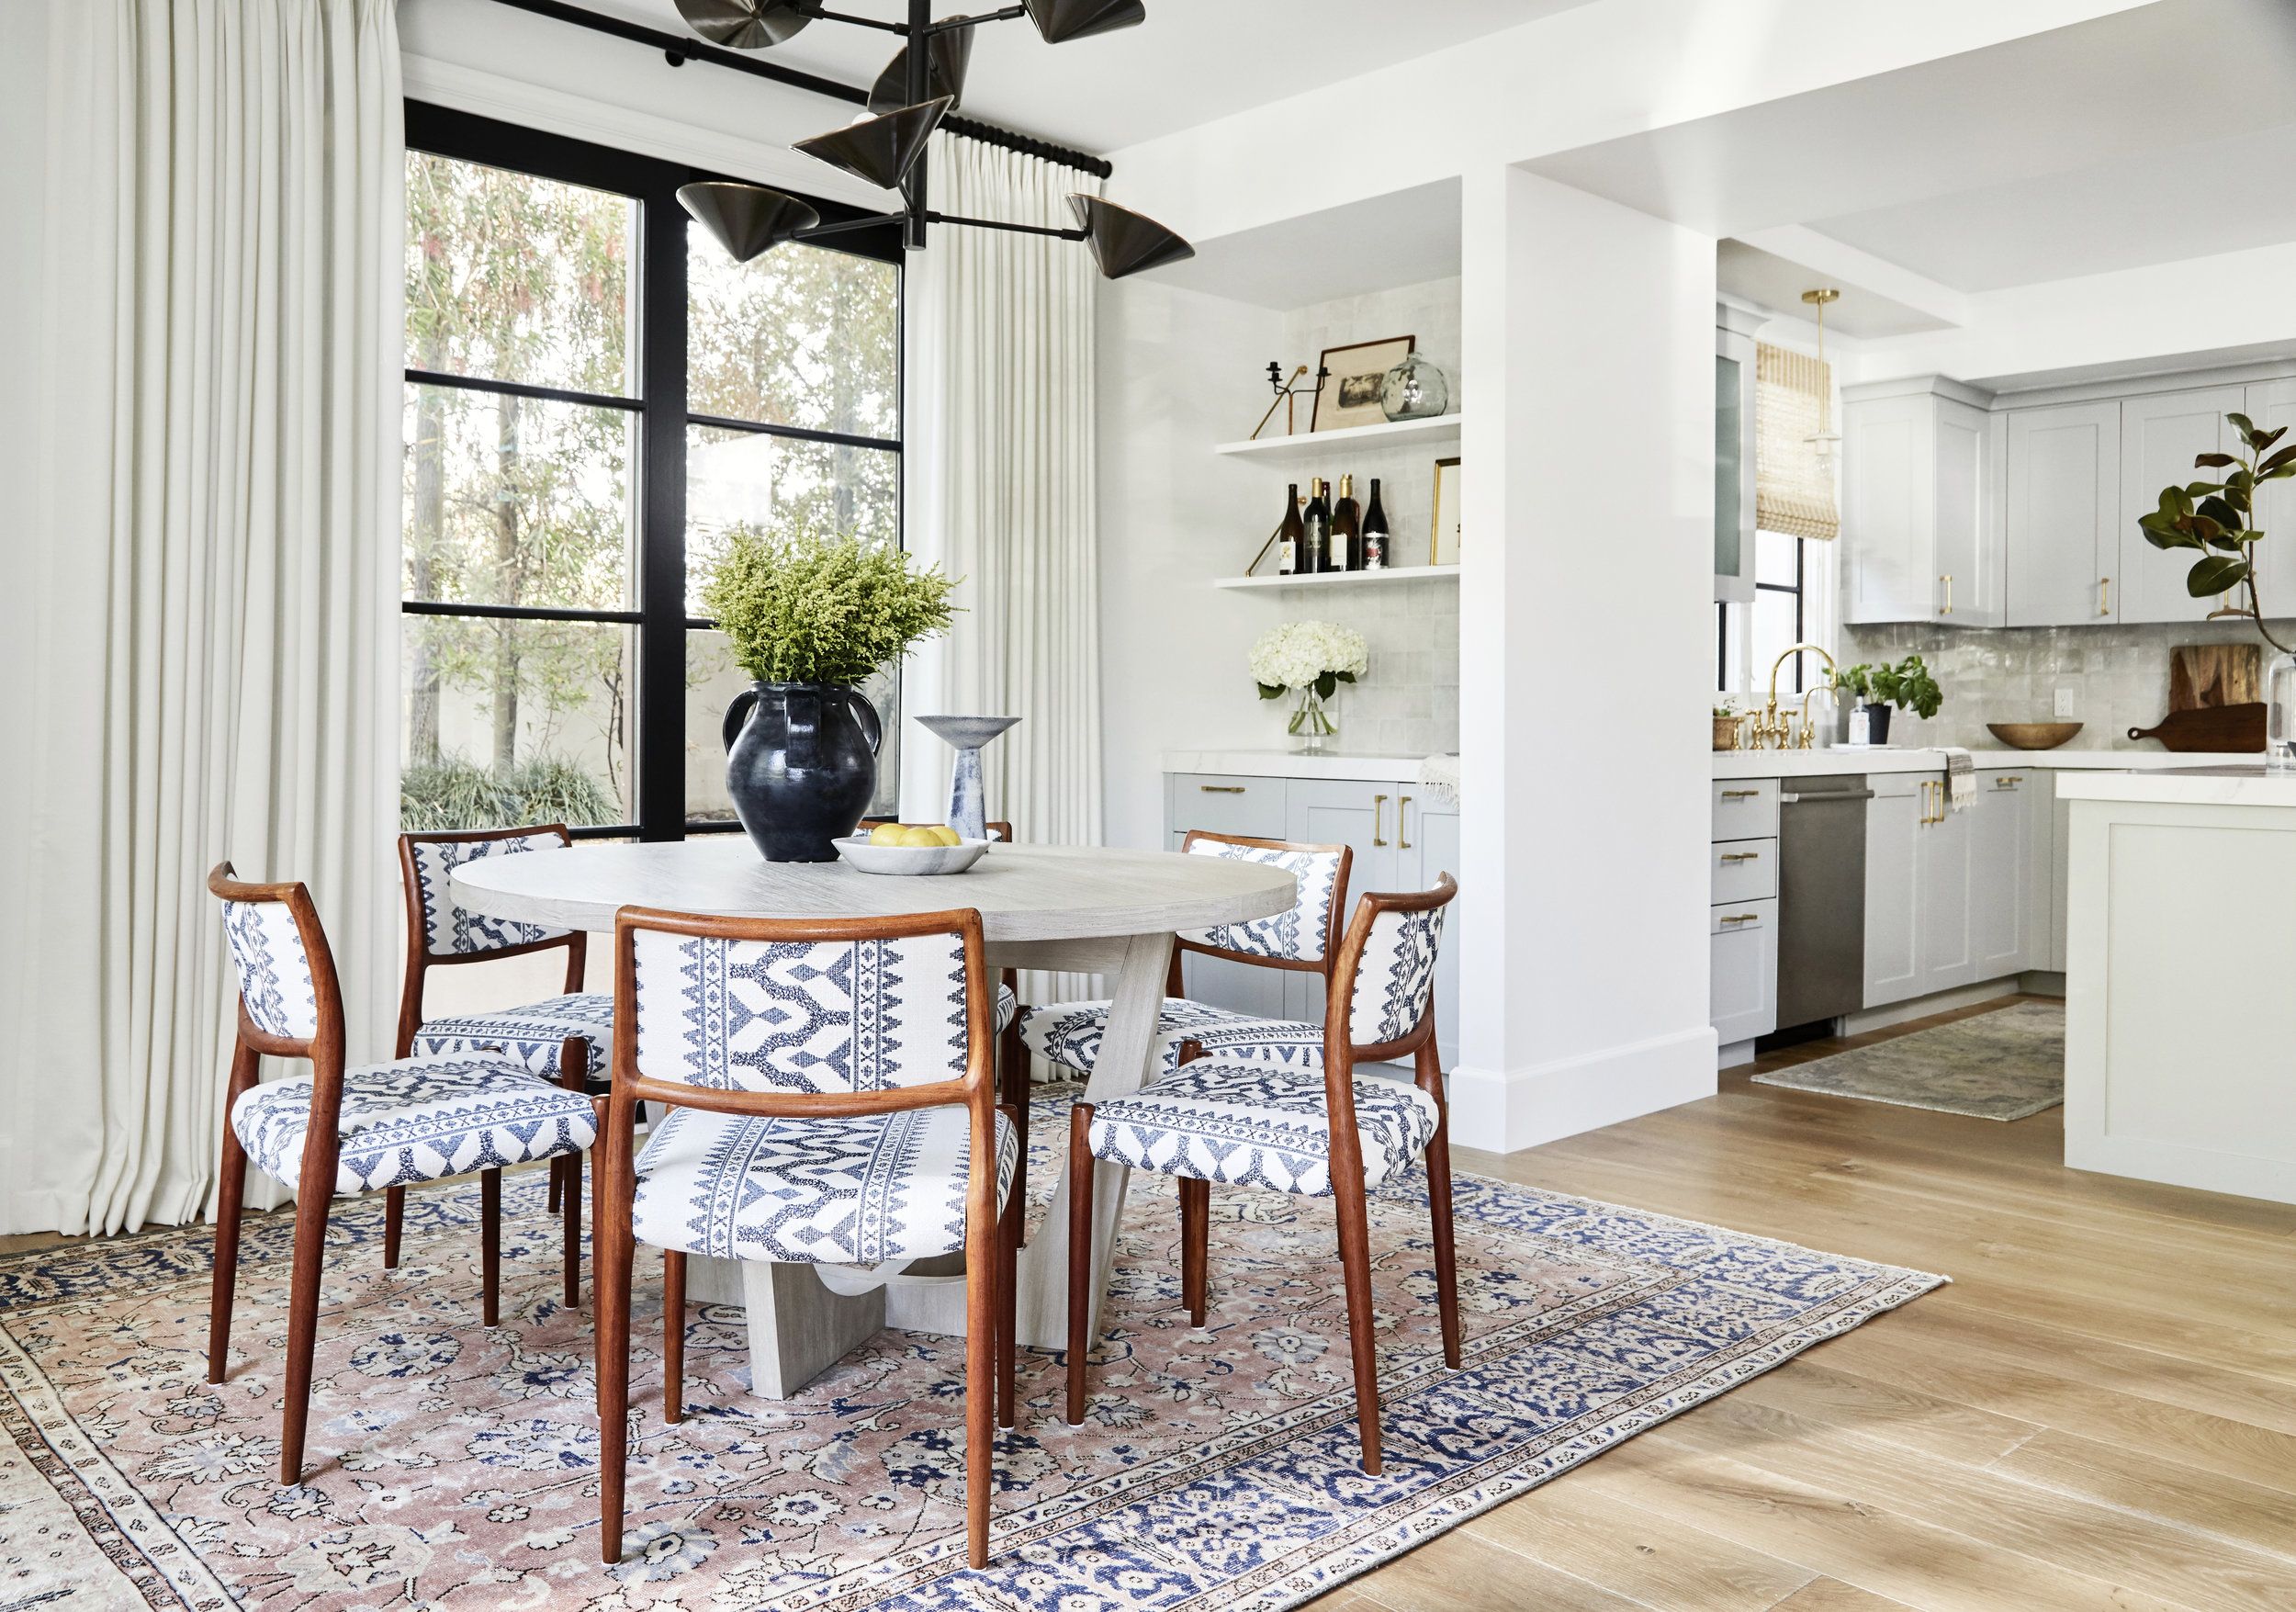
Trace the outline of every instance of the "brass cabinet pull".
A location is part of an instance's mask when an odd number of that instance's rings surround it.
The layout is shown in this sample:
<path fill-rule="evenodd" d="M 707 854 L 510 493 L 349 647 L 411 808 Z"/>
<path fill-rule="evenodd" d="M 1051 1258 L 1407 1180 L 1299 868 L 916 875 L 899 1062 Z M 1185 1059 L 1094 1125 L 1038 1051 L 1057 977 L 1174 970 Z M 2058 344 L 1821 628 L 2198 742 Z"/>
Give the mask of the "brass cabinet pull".
<path fill-rule="evenodd" d="M 1199 784 L 1199 791 L 1206 793 L 1213 793 L 1240 795 L 1246 793 L 1246 786 L 1232 785 L 1220 785 Z"/>
<path fill-rule="evenodd" d="M 2100 617 L 2109 616 L 2110 613 L 2109 599 L 2110 578 L 2106 577 L 2099 580 L 2099 601 L 2098 613 Z"/>
<path fill-rule="evenodd" d="M 1410 841 L 1404 837 L 1408 831 L 1405 824 L 1404 813 L 1414 797 L 1405 795 L 1400 797 L 1398 804 L 1397 848 L 1404 850 L 1412 848 Z"/>
<path fill-rule="evenodd" d="M 1388 843 L 1383 835 L 1383 817 L 1384 806 L 1390 796 L 1384 794 L 1375 794 L 1373 797 L 1374 808 L 1374 829 L 1372 842 L 1375 847 L 1384 847 Z"/>
<path fill-rule="evenodd" d="M 2013 775 L 1997 775 L 1993 786 L 1998 790 L 2014 790 L 2021 784 L 2022 780 L 2020 776 Z"/>
<path fill-rule="evenodd" d="M 1920 826 L 1929 826 L 1933 820 L 1931 815 L 1931 796 L 1930 792 L 1934 786 L 1930 781 L 1921 781 L 1920 785 L 1920 803 L 1919 822 Z"/>
<path fill-rule="evenodd" d="M 1759 853 L 1751 851 L 1723 853 L 1719 861 L 1728 863 L 1747 862 L 1759 860 Z"/>
<path fill-rule="evenodd" d="M 1952 592 L 1953 578 L 1950 573 L 1941 576 L 1943 591 L 1943 601 L 1940 614 L 1948 615 L 1953 614 Z"/>
<path fill-rule="evenodd" d="M 1760 914 L 1740 914 L 1739 915 L 1726 916 L 1719 920 L 1724 926 L 1734 926 L 1759 921 Z"/>
<path fill-rule="evenodd" d="M 1727 789 L 1721 792 L 1720 797 L 1724 800 L 1756 798 L 1762 793 L 1758 789 Z"/>

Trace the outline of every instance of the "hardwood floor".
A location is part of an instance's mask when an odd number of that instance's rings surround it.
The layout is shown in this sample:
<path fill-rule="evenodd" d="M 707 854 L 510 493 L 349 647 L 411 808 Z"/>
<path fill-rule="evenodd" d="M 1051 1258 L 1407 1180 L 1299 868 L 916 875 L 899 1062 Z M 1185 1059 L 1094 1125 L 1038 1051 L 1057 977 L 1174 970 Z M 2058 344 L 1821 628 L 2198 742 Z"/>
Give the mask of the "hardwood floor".
<path fill-rule="evenodd" d="M 2296 1606 L 2296 1209 L 2070 1172 L 2061 1166 L 2061 1110 L 2007 1123 L 1755 1086 L 1750 1075 L 2005 1005 L 1996 1002 L 1846 1040 L 1813 1043 L 1725 1075 L 1719 1097 L 1507 1157 L 1455 1149 L 1459 1168 L 1660 1211 L 1829 1250 L 1950 1274 L 1948 1286 L 1651 1431 L 1316 1602 L 1313 1612 L 1462 1612 L 1529 1607 L 1618 1612 L 1978 1612 Z"/>

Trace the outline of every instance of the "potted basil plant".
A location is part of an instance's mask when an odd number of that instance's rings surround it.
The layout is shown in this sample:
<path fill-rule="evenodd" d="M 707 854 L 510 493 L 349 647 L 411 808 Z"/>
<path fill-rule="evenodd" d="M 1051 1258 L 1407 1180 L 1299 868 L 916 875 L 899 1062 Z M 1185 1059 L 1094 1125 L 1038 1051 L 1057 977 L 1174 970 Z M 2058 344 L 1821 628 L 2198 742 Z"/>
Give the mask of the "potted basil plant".
<path fill-rule="evenodd" d="M 728 794 L 750 840 L 769 862 L 835 861 L 834 840 L 852 832 L 875 795 L 882 721 L 857 685 L 922 639 L 946 632 L 951 618 L 951 582 L 935 569 L 916 571 L 899 548 L 853 536 L 816 535 L 801 522 L 782 535 L 736 527 L 701 592 L 701 602 L 730 641 L 736 660 L 756 681 L 728 705 L 724 721 Z"/>
<path fill-rule="evenodd" d="M 1942 693 L 1919 655 L 1914 653 L 1896 664 L 1870 665 L 1863 663 L 1835 671 L 1833 685 L 1854 695 L 1866 722 L 1866 743 L 1876 746 L 1887 745 L 1892 709 L 1912 708 L 1924 721 L 1933 716 L 1941 705 Z"/>

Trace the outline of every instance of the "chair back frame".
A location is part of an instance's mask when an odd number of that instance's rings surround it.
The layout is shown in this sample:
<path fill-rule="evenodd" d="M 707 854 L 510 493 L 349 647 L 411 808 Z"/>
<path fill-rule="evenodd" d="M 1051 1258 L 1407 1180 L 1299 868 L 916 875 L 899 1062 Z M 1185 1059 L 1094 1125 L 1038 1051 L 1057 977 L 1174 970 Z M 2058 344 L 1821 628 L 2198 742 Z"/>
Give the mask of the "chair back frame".
<path fill-rule="evenodd" d="M 308 1060 L 313 1068 L 313 1091 L 298 1187 L 298 1202 L 314 1195 L 321 1201 L 333 1198 L 340 1144 L 339 1127 L 345 1062 L 344 1024 L 340 986 L 329 942 L 306 885 L 300 882 L 259 883 L 239 880 L 229 860 L 218 863 L 208 876 L 208 890 L 221 901 L 234 903 L 283 903 L 294 919 L 311 975 L 316 1009 L 316 1032 L 307 1039 L 274 1035 L 256 1027 L 247 1010 L 243 988 L 238 994 L 237 1039 L 224 1104 L 225 1126 L 240 1097 L 257 1083 L 259 1054 Z"/>
<path fill-rule="evenodd" d="M 564 947 L 568 953 L 563 995 L 580 992 L 586 972 L 588 933 L 579 930 L 542 940 L 467 953 L 434 953 L 430 949 L 428 914 L 424 911 L 413 851 L 416 844 L 463 843 L 555 834 L 565 848 L 574 843 L 567 824 L 559 823 L 500 829 L 403 832 L 397 839 L 406 913 L 407 952 L 394 1056 L 407 1058 L 422 1021 L 422 1005 L 427 971 L 432 967 L 490 962 Z"/>
<path fill-rule="evenodd" d="M 1169 972 L 1167 996 L 1183 997 L 1182 955 L 1189 953 L 1270 969 L 1317 974 L 1324 978 L 1327 991 L 1334 976 L 1337 952 L 1342 937 L 1342 919 L 1352 867 L 1352 848 L 1345 843 L 1321 844 L 1230 835 L 1198 829 L 1186 834 L 1181 850 L 1184 855 L 1200 842 L 1310 854 L 1337 854 L 1337 863 L 1331 899 L 1325 916 L 1321 960 L 1271 957 L 1192 941 L 1184 935 L 1176 937 Z"/>
<path fill-rule="evenodd" d="M 1357 1062 L 1384 1062 L 1412 1055 L 1419 1085 L 1441 1102 L 1440 1072 L 1433 1054 L 1435 1029 L 1432 975 L 1419 1019 L 1408 1033 L 1387 1043 L 1357 1045 L 1352 1042 L 1352 1008 L 1362 959 L 1378 919 L 1384 913 L 1425 911 L 1446 906 L 1458 896 L 1457 883 L 1445 872 L 1433 887 L 1417 892 L 1367 893 L 1361 896 L 1340 945 L 1327 995 L 1324 1021 L 1324 1073 L 1334 1174 L 1344 1168 L 1359 1183 L 1361 1179 L 1361 1149 L 1353 1093 L 1353 1070 Z"/>

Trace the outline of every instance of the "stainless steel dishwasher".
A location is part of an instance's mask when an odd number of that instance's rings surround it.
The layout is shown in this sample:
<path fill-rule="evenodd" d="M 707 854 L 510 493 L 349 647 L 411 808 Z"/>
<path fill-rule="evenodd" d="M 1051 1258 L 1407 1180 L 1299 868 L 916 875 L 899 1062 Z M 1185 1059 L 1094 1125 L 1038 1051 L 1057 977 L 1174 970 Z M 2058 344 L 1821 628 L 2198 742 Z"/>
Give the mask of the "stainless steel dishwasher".
<path fill-rule="evenodd" d="M 1784 778 L 1781 796 L 1776 1028 L 1781 1031 L 1829 1020 L 1863 1008 L 1866 806 L 1874 795 L 1863 774 Z"/>

